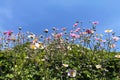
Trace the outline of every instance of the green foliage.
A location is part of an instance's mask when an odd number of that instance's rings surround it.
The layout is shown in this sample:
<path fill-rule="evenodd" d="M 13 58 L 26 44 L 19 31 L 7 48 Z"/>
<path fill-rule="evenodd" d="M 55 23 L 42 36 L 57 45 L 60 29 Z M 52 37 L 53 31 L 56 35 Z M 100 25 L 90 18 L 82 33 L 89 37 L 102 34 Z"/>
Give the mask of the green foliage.
<path fill-rule="evenodd" d="M 10 50 L 5 50 L 0 52 L 0 79 L 3 80 L 119 80 L 120 78 L 120 58 L 116 58 L 115 55 L 120 54 L 120 53 L 114 52 L 109 53 L 109 58 L 107 52 L 97 51 L 97 53 L 93 53 L 92 50 L 87 49 L 85 48 L 83 52 L 82 48 L 83 49 L 81 46 L 72 44 L 69 45 L 67 45 L 71 47 L 70 51 L 65 45 L 66 49 L 63 50 L 59 49 L 56 48 L 55 45 L 51 45 L 47 47 L 44 48 L 46 49 L 38 49 L 34 50 L 29 48 L 30 43 L 29 45 L 28 43 L 20 46 L 17 46 L 14 48 Z M 71 69 L 76 70 L 76 75 L 77 76 L 73 77 L 68 76 L 68 71 Z M 69 66 L 64 66 L 63 64 L 67 64 Z"/>

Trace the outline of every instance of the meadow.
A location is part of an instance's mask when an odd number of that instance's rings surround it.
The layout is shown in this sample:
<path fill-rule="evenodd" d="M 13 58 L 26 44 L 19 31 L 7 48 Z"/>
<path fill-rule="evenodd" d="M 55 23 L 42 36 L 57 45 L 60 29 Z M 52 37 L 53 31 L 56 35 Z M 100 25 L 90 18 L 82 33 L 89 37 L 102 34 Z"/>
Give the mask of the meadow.
<path fill-rule="evenodd" d="M 112 32 L 114 31 L 110 29 L 104 30 L 105 34 L 97 34 L 97 33 L 96 29 L 99 22 L 97 21 L 89 23 L 91 24 L 91 28 L 87 28 L 87 29 L 82 27 L 80 22 L 76 21 L 74 25 L 73 25 L 71 30 L 67 30 L 67 28 L 63 27 L 62 29 L 58 29 L 55 27 L 52 28 L 52 32 L 50 33 L 49 34 L 49 29 L 45 29 L 42 34 L 35 34 L 32 32 L 22 32 L 22 27 L 18 27 L 18 33 L 15 34 L 14 32 L 10 30 L 10 31 L 1 32 L 0 39 L 0 80 L 120 80 L 120 52 L 116 52 L 116 45 L 120 38 L 120 36 L 116 36 L 115 32 Z"/>

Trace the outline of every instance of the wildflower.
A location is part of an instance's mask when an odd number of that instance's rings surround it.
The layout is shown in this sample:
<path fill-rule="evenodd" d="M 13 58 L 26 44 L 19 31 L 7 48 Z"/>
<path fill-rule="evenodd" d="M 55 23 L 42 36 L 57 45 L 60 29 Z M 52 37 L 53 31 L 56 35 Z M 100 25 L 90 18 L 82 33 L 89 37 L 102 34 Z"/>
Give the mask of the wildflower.
<path fill-rule="evenodd" d="M 60 38 L 62 35 L 62 33 L 60 33 L 55 35 L 57 36 L 55 37 Z"/>
<path fill-rule="evenodd" d="M 51 36 L 50 36 L 45 39 L 48 41 L 52 40 L 51 39 Z"/>
<path fill-rule="evenodd" d="M 115 48 L 117 46 L 115 44 L 111 44 L 110 47 L 111 48 Z"/>
<path fill-rule="evenodd" d="M 69 70 L 68 72 L 68 76 L 73 77 L 77 76 L 76 75 L 76 70 Z"/>
<path fill-rule="evenodd" d="M 78 44 L 75 45 L 78 47 L 80 47 L 80 45 Z"/>
<path fill-rule="evenodd" d="M 98 36 L 98 34 L 95 35 Z"/>
<path fill-rule="evenodd" d="M 47 33 L 48 33 L 48 29 L 45 29 L 44 32 Z"/>
<path fill-rule="evenodd" d="M 98 69 L 102 68 L 102 66 L 100 65 L 96 65 L 97 70 Z"/>
<path fill-rule="evenodd" d="M 120 54 L 118 54 L 114 56 L 117 58 L 120 58 Z"/>
<path fill-rule="evenodd" d="M 95 25 L 99 24 L 99 22 L 97 21 L 94 22 L 91 23 Z"/>
<path fill-rule="evenodd" d="M 67 47 L 68 50 L 72 50 L 70 46 Z"/>
<path fill-rule="evenodd" d="M 34 44 L 38 42 L 38 38 L 34 38 L 32 42 Z"/>
<path fill-rule="evenodd" d="M 31 44 L 30 47 L 32 49 L 37 49 L 35 45 L 33 44 Z"/>
<path fill-rule="evenodd" d="M 26 55 L 25 59 L 29 59 L 28 55 L 27 57 Z"/>
<path fill-rule="evenodd" d="M 74 31 L 76 32 L 80 31 L 80 28 L 78 28 Z"/>
<path fill-rule="evenodd" d="M 35 43 L 35 47 L 38 48 L 43 49 L 44 48 L 43 43 L 42 43 L 38 42 L 40 43 Z"/>
<path fill-rule="evenodd" d="M 109 29 L 108 29 L 104 31 L 107 33 L 111 33 L 113 31 Z"/>
<path fill-rule="evenodd" d="M 41 59 L 41 61 L 45 61 L 45 59 Z"/>
<path fill-rule="evenodd" d="M 78 23 L 76 23 L 72 26 L 75 27 L 79 26 L 78 25 Z"/>
<path fill-rule="evenodd" d="M 22 30 L 22 27 L 17 28 L 20 30 Z"/>
<path fill-rule="evenodd" d="M 70 36 L 74 38 L 79 38 L 80 36 L 76 34 L 72 33 L 70 33 Z"/>
<path fill-rule="evenodd" d="M 30 44 L 30 48 L 33 49 L 40 49 L 38 48 L 43 49 L 44 49 L 43 43 L 37 42 Z"/>
<path fill-rule="evenodd" d="M 34 39 L 35 38 L 35 34 L 32 34 L 28 35 L 28 38 Z"/>
<path fill-rule="evenodd" d="M 114 41 L 118 41 L 120 38 L 115 36 L 116 37 L 112 37 Z"/>
<path fill-rule="evenodd" d="M 41 38 L 43 38 L 43 35 L 38 36 Z"/>
<path fill-rule="evenodd" d="M 36 48 L 39 48 L 41 45 L 39 43 L 35 43 Z"/>
<path fill-rule="evenodd" d="M 12 31 L 8 31 L 7 34 L 9 36 L 11 36 L 13 32 Z"/>
<path fill-rule="evenodd" d="M 55 31 L 56 29 L 57 28 L 53 27 L 52 30 Z"/>
<path fill-rule="evenodd" d="M 61 66 L 68 67 L 68 64 L 61 64 L 63 65 Z"/>
<path fill-rule="evenodd" d="M 110 70 L 104 69 L 105 72 L 108 72 Z"/>
<path fill-rule="evenodd" d="M 87 29 L 86 32 L 88 34 L 93 34 L 95 32 L 93 30 Z"/>
<path fill-rule="evenodd" d="M 9 30 L 9 31 L 2 33 L 5 35 L 11 36 L 13 32 L 14 31 Z"/>

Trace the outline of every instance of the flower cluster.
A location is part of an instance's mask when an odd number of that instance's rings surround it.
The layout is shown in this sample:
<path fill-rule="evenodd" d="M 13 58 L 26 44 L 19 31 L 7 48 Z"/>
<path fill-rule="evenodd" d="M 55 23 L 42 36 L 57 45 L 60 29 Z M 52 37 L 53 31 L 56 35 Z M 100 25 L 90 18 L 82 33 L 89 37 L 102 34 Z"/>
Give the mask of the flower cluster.
<path fill-rule="evenodd" d="M 84 28 L 84 27 L 81 22 L 76 21 L 73 25 L 69 31 L 68 28 L 64 27 L 60 29 L 59 29 L 55 27 L 52 28 L 52 32 L 50 33 L 49 29 L 45 29 L 42 34 L 35 34 L 32 32 L 28 31 L 24 33 L 22 30 L 22 26 L 18 28 L 18 32 L 16 35 L 13 31 L 9 30 L 1 33 L 0 40 L 0 48 L 2 51 L 0 55 L 1 59 L 5 59 L 0 66 L 0 72 L 8 77 L 10 77 L 10 80 L 17 77 L 21 77 L 21 75 L 25 79 L 30 79 L 35 78 L 34 80 L 38 79 L 38 78 L 46 80 L 50 80 L 48 79 L 55 80 L 59 79 L 66 80 L 74 80 L 72 79 L 79 80 L 87 80 L 85 79 L 93 80 L 94 77 L 98 78 L 99 76 L 99 79 L 94 79 L 97 80 L 101 80 L 101 76 L 103 77 L 107 76 L 107 79 L 112 73 L 114 74 L 112 77 L 117 75 L 118 78 L 120 67 L 119 69 L 119 65 L 120 53 L 116 54 L 116 49 L 117 43 L 120 39 L 120 37 L 118 36 L 110 29 L 105 30 L 104 33 L 100 34 L 97 33 L 96 28 L 99 23 L 98 21 L 91 22 L 92 26 L 91 28 Z M 8 68 L 11 68 L 10 71 L 4 70 L 4 66 L 6 68 L 7 63 L 8 65 L 9 63 Z M 12 76 L 9 74 L 4 74 L 4 71 L 8 72 L 8 71 L 11 72 Z M 3 53 L 4 51 L 5 55 L 3 58 Z M 6 58 L 6 56 L 9 57 L 11 58 Z M 11 53 L 7 54 L 6 53 L 10 52 Z M 16 53 L 20 53 L 21 54 L 16 54 Z M 101 74 L 96 74 L 96 73 L 100 73 Z M 110 66 L 108 65 L 112 65 L 112 67 Z M 35 73 L 31 73 L 31 71 L 33 72 Z M 8 80 L 7 78 L 4 80 Z M 3 62 L 6 61 L 6 63 Z M 2 65 L 4 64 L 5 66 Z M 27 76 L 28 78 L 25 77 Z"/>

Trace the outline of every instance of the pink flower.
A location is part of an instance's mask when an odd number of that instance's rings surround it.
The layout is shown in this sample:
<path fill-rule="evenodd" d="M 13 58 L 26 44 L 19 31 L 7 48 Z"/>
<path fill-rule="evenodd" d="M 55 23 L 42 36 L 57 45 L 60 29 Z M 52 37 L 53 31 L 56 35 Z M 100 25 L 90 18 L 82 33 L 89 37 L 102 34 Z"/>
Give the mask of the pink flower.
<path fill-rule="evenodd" d="M 70 33 L 70 36 L 74 38 L 79 38 L 80 36 L 76 34 L 72 33 Z"/>
<path fill-rule="evenodd" d="M 9 31 L 2 33 L 5 35 L 11 36 L 13 32 L 14 31 L 9 30 Z"/>
<path fill-rule="evenodd" d="M 100 40 L 100 38 L 96 38 L 95 36 L 95 40 L 98 40 L 96 41 Z"/>
<path fill-rule="evenodd" d="M 118 41 L 120 38 L 115 36 L 116 37 L 112 37 L 114 41 Z"/>
<path fill-rule="evenodd" d="M 78 23 L 76 23 L 72 26 L 75 27 L 79 26 L 78 25 Z"/>
<path fill-rule="evenodd" d="M 95 25 L 99 24 L 99 22 L 98 21 L 94 21 L 94 22 L 91 23 Z"/>
<path fill-rule="evenodd" d="M 60 38 L 62 35 L 62 33 L 60 33 L 55 36 L 58 38 Z"/>
<path fill-rule="evenodd" d="M 89 29 L 87 29 L 86 32 L 87 34 L 91 34 L 95 32 L 94 31 Z"/>
<path fill-rule="evenodd" d="M 80 31 L 80 28 L 78 28 L 74 31 L 76 32 Z"/>

